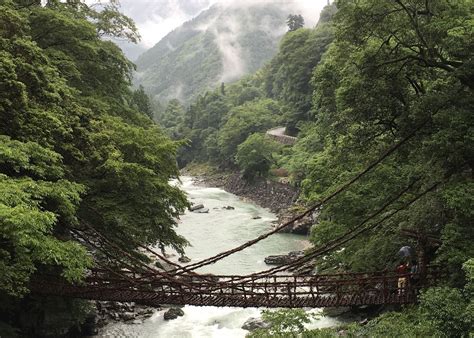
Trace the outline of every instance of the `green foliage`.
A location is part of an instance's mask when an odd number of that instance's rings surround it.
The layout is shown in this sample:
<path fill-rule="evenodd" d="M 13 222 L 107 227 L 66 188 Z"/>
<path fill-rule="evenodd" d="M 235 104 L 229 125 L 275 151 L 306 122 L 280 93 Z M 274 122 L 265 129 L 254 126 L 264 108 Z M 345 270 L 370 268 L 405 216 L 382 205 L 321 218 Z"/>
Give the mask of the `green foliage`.
<path fill-rule="evenodd" d="M 284 37 L 281 42 L 279 52 L 271 61 L 266 71 L 265 78 L 265 87 L 267 94 L 271 97 L 282 101 L 285 105 L 285 120 L 288 130 L 294 133 L 297 131 L 297 124 L 301 121 L 306 121 L 310 118 L 311 102 L 311 95 L 313 91 L 310 81 L 313 68 L 319 63 L 324 52 L 333 39 L 333 33 L 332 22 L 318 24 L 315 29 L 299 29 L 295 31 L 290 30 Z"/>
<path fill-rule="evenodd" d="M 468 337 L 473 328 L 473 321 L 469 311 L 473 311 L 468 307 L 468 301 L 472 301 L 471 297 L 466 293 L 463 294 L 461 290 L 455 288 L 445 287 L 437 287 L 426 290 L 420 297 L 420 306 L 412 306 L 407 308 L 400 312 L 388 312 L 370 321 L 367 325 L 363 326 L 355 324 L 348 328 L 348 336 L 361 336 L 386 337 L 398 336 L 429 337 Z M 469 282 L 464 289 L 468 291 Z M 470 264 L 468 260 L 466 267 Z"/>
<path fill-rule="evenodd" d="M 304 27 L 304 19 L 300 14 L 294 15 L 296 14 L 290 14 L 287 18 L 287 25 L 290 32 L 298 29 Z"/>
<path fill-rule="evenodd" d="M 237 152 L 238 145 L 245 141 L 248 136 L 257 132 L 262 132 L 278 125 L 280 117 L 280 108 L 277 102 L 270 99 L 261 100 L 248 102 L 231 110 L 228 119 L 219 131 L 217 142 L 222 158 L 233 161 L 234 157 Z"/>
<path fill-rule="evenodd" d="M 346 335 L 379 337 L 396 336 L 472 336 L 472 258 L 474 254 L 472 212 L 472 179 L 473 137 L 472 55 L 473 7 L 468 1 L 425 1 L 407 0 L 387 1 L 365 0 L 358 1 L 340 0 L 334 24 L 334 40 L 319 64 L 312 69 L 313 77 L 309 86 L 312 98 L 309 121 L 301 126 L 298 142 L 284 159 L 294 181 L 301 186 L 304 200 L 311 202 L 319 200 L 353 177 L 392 145 L 402 140 L 416 128 L 422 126 L 410 140 L 368 174 L 351 185 L 350 189 L 335 198 L 322 209 L 318 224 L 312 230 L 311 239 L 316 246 L 324 244 L 352 228 L 413 182 L 409 192 L 387 207 L 384 214 L 395 210 L 434 182 L 442 182 L 435 190 L 382 224 L 345 244 L 344 249 L 330 253 L 317 263 L 319 270 L 362 271 L 390 269 L 394 267 L 397 249 L 404 245 L 416 247 L 421 243 L 402 235 L 401 229 L 412 229 L 439 239 L 423 246 L 428 261 L 438 263 L 449 275 L 444 286 L 425 290 L 420 297 L 420 305 L 380 316 L 365 326 L 354 325 L 346 329 Z M 319 330 L 302 336 L 326 336 L 331 333 Z M 291 33 L 305 42 L 304 29 Z M 270 92 L 276 88 L 269 85 Z"/>
<path fill-rule="evenodd" d="M 420 297 L 420 309 L 421 315 L 424 321 L 435 327 L 447 336 L 462 336 L 466 333 L 468 328 L 466 324 L 470 321 L 472 326 L 472 319 L 464 317 L 466 309 L 466 301 L 461 291 L 457 289 L 446 287 L 438 287 L 434 288 L 431 288 L 422 293 Z"/>
<path fill-rule="evenodd" d="M 240 169 L 243 171 L 244 178 L 251 180 L 257 176 L 263 177 L 267 175 L 269 170 L 274 162 L 273 154 L 279 150 L 279 144 L 264 136 L 266 135 L 256 133 L 251 135 L 242 143 L 238 147 L 235 160 Z"/>
<path fill-rule="evenodd" d="M 157 121 L 166 131 L 172 138 L 177 139 L 182 136 L 182 132 L 179 128 L 183 126 L 185 110 L 179 101 L 180 100 L 174 99 L 170 101 L 165 109 L 157 115 Z"/>
<path fill-rule="evenodd" d="M 143 86 L 140 85 L 138 89 L 137 89 L 132 93 L 131 102 L 132 106 L 135 106 L 137 110 L 144 114 L 150 118 L 154 118 L 153 109 L 149 98 L 145 92 Z"/>
<path fill-rule="evenodd" d="M 267 329 L 258 329 L 246 336 L 252 338 L 281 337 L 297 337 L 305 331 L 304 324 L 309 323 L 314 316 L 302 309 L 282 309 L 277 311 L 267 310 L 262 310 L 262 319 L 271 326 Z"/>
<path fill-rule="evenodd" d="M 471 335 L 474 330 L 474 259 L 472 258 L 463 264 L 463 268 L 466 274 L 466 278 L 467 282 L 464 290 L 467 301 L 468 302 L 466 308 L 464 315 L 466 325 Z"/>
<path fill-rule="evenodd" d="M 473 272 L 471 259 L 464 264 L 467 277 L 467 282 L 463 292 L 459 289 L 448 287 L 437 287 L 428 289 L 421 294 L 419 306 L 408 306 L 399 311 L 387 312 L 371 320 L 365 326 L 355 323 L 336 328 L 309 330 L 305 330 L 297 315 L 288 310 L 281 312 L 271 313 L 266 320 L 281 331 L 277 331 L 258 330 L 248 336 L 253 337 L 270 337 L 272 332 L 283 337 L 292 336 L 288 331 L 280 328 L 291 327 L 293 334 L 298 333 L 303 337 L 339 337 L 339 331 L 343 331 L 345 336 L 351 337 L 467 337 L 473 332 L 472 299 L 472 288 Z"/>
<path fill-rule="evenodd" d="M 250 135 L 283 122 L 294 132 L 299 131 L 297 144 L 286 150 L 279 164 L 290 170 L 292 182 L 301 188 L 301 202 L 313 203 L 330 194 L 376 160 L 388 149 L 399 142 L 404 144 L 367 174 L 325 205 L 311 234 L 313 245 L 320 246 L 353 228 L 384 205 L 385 210 L 367 224 L 372 225 L 386 215 L 400 209 L 395 216 L 346 243 L 343 249 L 328 253 L 317 263 L 319 270 L 356 271 L 390 270 L 396 266 L 398 248 L 405 245 L 425 250 L 427 261 L 439 264 L 449 273 L 444 286 L 425 291 L 420 298 L 420 306 L 385 314 L 365 326 L 353 325 L 347 329 L 348 336 L 467 336 L 472 330 L 472 258 L 474 254 L 472 200 L 473 192 L 472 175 L 474 108 L 473 91 L 473 7 L 470 1 L 364 0 L 338 0 L 337 7 L 327 6 L 316 29 L 298 29 L 285 35 L 278 53 L 268 65 L 254 75 L 226 88 L 225 92 L 209 92 L 191 106 L 184 118 L 191 145 L 190 159 L 228 163 L 237 154 L 237 163 L 242 166 L 260 165 L 250 149 L 261 143 L 257 136 Z M 424 244 L 403 235 L 403 229 L 410 229 L 437 239 Z M 280 121 L 260 105 L 272 99 L 283 117 Z M 407 208 L 405 204 L 438 181 L 437 188 Z M 331 336 L 334 332 L 319 330 L 312 332 L 304 332 L 302 336 Z M 394 202 L 388 203 L 404 189 L 409 190 Z"/>
<path fill-rule="evenodd" d="M 309 201 L 318 200 L 352 177 L 391 145 L 399 141 L 424 121 L 428 121 L 417 135 L 383 163 L 326 206 L 320 216 L 320 225 L 314 228 L 312 236 L 315 244 L 319 245 L 350 229 L 415 179 L 420 179 L 410 193 L 416 193 L 435 181 L 445 181 L 436 191 L 383 224 L 383 228 L 365 233 L 349 243 L 343 252 L 330 254 L 322 266 L 336 265 L 342 269 L 363 271 L 390 268 L 395 264 L 397 247 L 408 244 L 414 246 L 415 242 L 400 235 L 400 229 L 407 228 L 429 233 L 442 239 L 442 243 L 436 253 L 429 250 L 430 259 L 436 260 L 450 271 L 452 286 L 461 283 L 461 264 L 474 254 L 472 241 L 467 239 L 473 237 L 472 216 L 468 207 L 471 184 L 469 158 L 472 158 L 472 116 L 469 112 L 473 104 L 470 85 L 458 72 L 465 67 L 453 64 L 447 69 L 442 64 L 451 57 L 468 64 L 470 59 L 465 50 L 456 56 L 447 54 L 444 62 L 438 54 L 428 56 L 426 62 L 413 61 L 414 55 L 408 44 L 420 42 L 420 48 L 451 49 L 445 37 L 445 31 L 434 33 L 441 27 L 461 27 L 463 32 L 471 30 L 469 6 L 461 1 L 450 7 L 441 0 L 422 4 L 415 1 L 368 1 L 340 1 L 335 24 L 335 40 L 313 72 L 312 86 L 315 90 L 312 99 L 313 121 L 305 124 L 293 152 L 285 158 L 285 166 L 290 169 L 292 177 L 303 189 L 303 198 Z M 397 202 L 387 210 L 392 210 L 401 204 Z M 461 34 L 460 40 L 469 39 L 468 35 Z M 416 23 L 411 22 L 411 15 L 416 15 Z M 424 39 L 425 34 L 432 38 Z"/>
<path fill-rule="evenodd" d="M 320 23 L 315 30 L 303 29 L 287 34 L 281 44 L 279 53 L 269 64 L 251 76 L 247 76 L 235 83 L 213 91 L 209 91 L 195 99 L 185 113 L 181 123 L 181 113 L 166 117 L 162 112 L 157 120 L 168 128 L 175 138 L 189 140 L 188 145 L 180 151 L 178 161 L 181 167 L 193 161 L 203 162 L 207 161 L 225 167 L 232 167 L 238 146 L 252 133 L 265 131 L 269 128 L 285 123 L 290 126 L 290 131 L 295 131 L 295 126 L 310 116 L 311 95 L 312 89 L 310 82 L 312 68 L 319 62 L 322 54 L 332 39 L 332 26 L 330 19 L 334 12 L 334 6 L 324 10 L 326 23 Z M 146 54 L 142 58 L 151 62 Z M 306 107 L 301 110 L 295 106 Z M 167 124 L 167 119 L 172 122 Z"/>
<path fill-rule="evenodd" d="M 22 328 L 21 333 L 17 330 L 15 330 L 19 337 L 29 336 L 40 337 L 50 336 L 59 337 L 78 334 L 80 326 L 91 312 L 92 305 L 88 301 L 73 299 L 68 299 L 57 297 L 28 296 L 23 302 L 23 304 L 16 304 L 12 305 L 12 299 L 1 299 L 3 307 L 0 310 L 3 319 L 11 317 L 12 313 L 16 313 L 16 322 Z M 0 334 L 4 337 L 16 337 L 16 335 L 10 335 L 10 331 L 3 331 L 2 322 L 0 322 Z M 5 312 L 5 307 L 9 305 L 8 312 Z M 23 306 L 27 304 L 30 306 Z"/>
<path fill-rule="evenodd" d="M 27 283 L 31 274 L 35 272 L 36 265 L 43 264 L 58 265 L 64 268 L 63 275 L 70 280 L 79 280 L 82 276 L 86 267 L 91 266 L 91 261 L 84 248 L 72 241 L 63 241 L 51 236 L 54 228 L 70 223 L 78 223 L 75 215 L 84 190 L 83 186 L 63 179 L 64 173 L 60 155 L 33 142 L 24 143 L 12 140 L 7 136 L 2 135 L 0 139 L 0 166 L 4 174 L 0 174 L 0 214 L 1 236 L 3 242 L 8 244 L 0 250 L 0 265 L 3 272 L 0 278 L 0 289 L 10 294 L 21 295 L 27 290 Z"/>
<path fill-rule="evenodd" d="M 355 324 L 350 326 L 347 331 L 349 337 L 358 337 L 362 336 L 379 337 L 443 337 L 442 333 L 435 328 L 430 322 L 421 317 L 419 311 L 415 308 L 409 308 L 402 312 L 392 312 L 386 313 L 369 322 L 366 326 L 362 326 Z M 318 337 L 316 334 L 314 337 Z"/>

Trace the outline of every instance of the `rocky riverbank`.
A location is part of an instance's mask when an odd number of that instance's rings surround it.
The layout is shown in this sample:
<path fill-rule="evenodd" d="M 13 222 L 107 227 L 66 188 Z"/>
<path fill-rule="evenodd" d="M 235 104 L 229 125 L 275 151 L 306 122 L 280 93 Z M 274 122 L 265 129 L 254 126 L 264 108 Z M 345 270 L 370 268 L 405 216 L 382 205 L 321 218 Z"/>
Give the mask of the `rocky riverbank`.
<path fill-rule="evenodd" d="M 224 174 L 202 175 L 196 177 L 195 182 L 203 185 L 221 188 L 238 196 L 248 199 L 262 207 L 270 209 L 273 212 L 279 214 L 294 204 L 298 198 L 299 192 L 297 189 L 289 185 L 265 179 L 257 179 L 252 182 L 248 182 L 243 179 L 239 173 L 233 173 L 229 174 Z"/>
<path fill-rule="evenodd" d="M 183 174 L 195 177 L 195 184 L 221 188 L 227 191 L 243 198 L 248 199 L 260 206 L 268 209 L 277 214 L 278 218 L 277 224 L 281 224 L 285 223 L 301 212 L 303 208 L 295 206 L 297 200 L 299 195 L 299 190 L 290 185 L 262 178 L 249 183 L 243 179 L 239 173 L 214 173 L 208 174 L 201 172 L 197 173 L 193 170 L 183 170 Z M 311 228 L 315 221 L 317 214 L 311 214 L 283 229 L 281 232 L 285 232 L 305 235 L 309 234 Z"/>
<path fill-rule="evenodd" d="M 97 321 L 96 323 L 97 327 L 101 327 L 110 322 L 119 321 L 135 324 L 141 324 L 146 318 L 150 317 L 153 313 L 160 309 L 137 304 L 133 302 L 122 302 L 100 301 L 96 301 L 95 304 L 97 316 Z"/>

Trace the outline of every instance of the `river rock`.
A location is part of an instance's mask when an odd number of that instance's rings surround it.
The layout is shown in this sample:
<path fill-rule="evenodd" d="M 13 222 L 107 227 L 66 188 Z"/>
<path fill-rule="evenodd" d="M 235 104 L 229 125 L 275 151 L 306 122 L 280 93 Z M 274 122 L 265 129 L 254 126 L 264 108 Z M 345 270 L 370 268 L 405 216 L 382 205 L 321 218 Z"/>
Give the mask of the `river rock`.
<path fill-rule="evenodd" d="M 208 213 L 209 211 L 209 209 L 207 208 L 201 208 L 197 210 L 193 210 L 194 213 Z"/>
<path fill-rule="evenodd" d="M 228 210 L 233 210 L 236 209 L 232 206 L 224 206 L 223 209 Z"/>
<path fill-rule="evenodd" d="M 299 220 L 296 221 L 284 228 L 278 231 L 284 233 L 291 233 L 305 235 L 309 235 L 311 228 L 315 222 L 315 217 L 318 215 L 308 215 Z M 287 211 L 279 217 L 279 223 L 284 224 L 294 218 L 299 212 L 291 212 Z"/>
<path fill-rule="evenodd" d="M 136 314 L 133 312 L 122 312 L 120 316 L 122 320 L 127 321 L 134 320 L 136 318 Z"/>
<path fill-rule="evenodd" d="M 284 255 L 273 255 L 267 256 L 264 260 L 265 263 L 269 265 L 282 265 L 291 263 L 297 259 L 305 255 L 303 251 L 294 251 Z"/>
<path fill-rule="evenodd" d="M 202 204 L 197 204 L 195 205 L 191 205 L 189 208 L 190 211 L 195 211 L 201 209 L 205 208 L 204 207 L 204 205 Z"/>
<path fill-rule="evenodd" d="M 253 216 L 252 219 L 257 220 L 263 218 L 260 216 Z"/>
<path fill-rule="evenodd" d="M 292 261 L 291 257 L 290 257 L 287 255 L 272 255 L 265 257 L 264 262 L 269 265 L 282 265 L 291 263 Z"/>
<path fill-rule="evenodd" d="M 255 318 L 251 317 L 243 324 L 241 328 L 245 330 L 252 331 L 256 330 L 257 329 L 262 329 L 269 328 L 270 326 L 270 324 L 262 320 L 263 319 Z"/>
<path fill-rule="evenodd" d="M 184 312 L 182 309 L 178 308 L 171 308 L 165 312 L 164 315 L 164 320 L 172 320 L 177 318 L 180 316 L 184 316 Z"/>
<path fill-rule="evenodd" d="M 81 324 L 80 328 L 80 332 L 81 336 L 94 336 L 98 334 L 99 319 L 100 319 L 97 312 L 95 308 L 93 308 L 90 313 L 89 313 L 85 319 L 84 323 Z"/>
<path fill-rule="evenodd" d="M 178 261 L 182 263 L 187 263 L 191 262 L 191 259 L 189 257 L 185 256 L 180 256 L 182 257 L 179 257 Z"/>

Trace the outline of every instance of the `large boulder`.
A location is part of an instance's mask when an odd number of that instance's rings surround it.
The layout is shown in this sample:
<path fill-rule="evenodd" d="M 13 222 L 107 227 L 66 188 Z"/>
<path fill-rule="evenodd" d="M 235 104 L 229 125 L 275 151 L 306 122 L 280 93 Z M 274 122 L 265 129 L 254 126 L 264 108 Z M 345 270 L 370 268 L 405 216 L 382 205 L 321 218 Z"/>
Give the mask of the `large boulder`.
<path fill-rule="evenodd" d="M 80 325 L 80 332 L 81 336 L 94 336 L 98 334 L 99 318 L 98 314 L 95 308 L 92 309 L 90 313 L 86 317 L 84 322 Z"/>
<path fill-rule="evenodd" d="M 253 318 L 250 318 L 246 321 L 245 322 L 241 328 L 245 330 L 252 331 L 256 330 L 257 329 L 262 329 L 269 328 L 270 326 L 270 324 L 266 322 L 261 319 L 251 317 Z"/>
<path fill-rule="evenodd" d="M 191 205 L 189 208 L 190 211 L 197 211 L 195 210 L 203 209 L 204 207 L 204 205 L 202 204 L 194 204 L 196 205 Z"/>
<path fill-rule="evenodd" d="M 201 208 L 197 210 L 192 211 L 194 212 L 192 213 L 208 213 L 209 211 L 209 209 L 207 208 Z"/>
<path fill-rule="evenodd" d="M 290 257 L 287 255 L 272 255 L 265 257 L 264 262 L 269 265 L 282 265 L 291 263 L 292 261 L 291 257 Z"/>
<path fill-rule="evenodd" d="M 293 262 L 304 255 L 304 251 L 294 251 L 284 255 L 273 255 L 267 256 L 264 260 L 264 262 L 268 265 L 280 265 L 289 264 Z"/>
<path fill-rule="evenodd" d="M 164 315 L 164 320 L 172 320 L 177 318 L 180 316 L 184 316 L 184 311 L 180 308 L 171 308 L 165 312 Z"/>
<path fill-rule="evenodd" d="M 178 261 L 182 263 L 187 263 L 191 262 L 191 259 L 189 257 L 182 255 L 184 256 L 179 257 Z"/>

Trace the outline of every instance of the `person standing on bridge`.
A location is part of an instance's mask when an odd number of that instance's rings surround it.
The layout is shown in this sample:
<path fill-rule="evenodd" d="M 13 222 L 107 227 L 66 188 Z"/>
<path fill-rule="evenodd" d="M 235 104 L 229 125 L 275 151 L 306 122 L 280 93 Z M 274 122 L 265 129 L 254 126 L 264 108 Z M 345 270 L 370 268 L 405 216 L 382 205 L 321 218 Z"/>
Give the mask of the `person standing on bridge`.
<path fill-rule="evenodd" d="M 398 280 L 398 294 L 401 295 L 405 292 L 407 277 L 408 268 L 407 264 L 402 261 L 401 261 L 399 265 L 397 266 L 396 271 L 399 277 Z"/>

